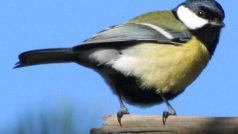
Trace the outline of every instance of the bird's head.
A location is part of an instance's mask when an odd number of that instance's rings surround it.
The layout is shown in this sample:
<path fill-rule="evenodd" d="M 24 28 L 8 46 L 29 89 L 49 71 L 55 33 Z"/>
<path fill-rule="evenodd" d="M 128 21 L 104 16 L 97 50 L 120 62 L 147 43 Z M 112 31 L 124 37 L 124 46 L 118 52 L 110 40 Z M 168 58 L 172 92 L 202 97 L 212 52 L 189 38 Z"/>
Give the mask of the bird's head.
<path fill-rule="evenodd" d="M 187 1 L 179 5 L 175 10 L 177 16 L 180 21 L 183 22 L 186 27 L 191 30 L 196 30 L 207 26 L 210 27 L 217 29 L 220 29 L 226 25 L 223 22 L 225 15 L 224 11 L 220 4 L 214 0 L 187 0 Z"/>

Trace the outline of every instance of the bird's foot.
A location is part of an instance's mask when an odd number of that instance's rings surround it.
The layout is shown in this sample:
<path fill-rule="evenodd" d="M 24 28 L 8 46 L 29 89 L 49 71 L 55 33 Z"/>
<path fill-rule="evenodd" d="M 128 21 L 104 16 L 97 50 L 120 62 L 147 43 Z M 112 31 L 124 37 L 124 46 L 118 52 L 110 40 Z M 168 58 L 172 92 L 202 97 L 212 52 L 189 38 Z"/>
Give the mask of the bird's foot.
<path fill-rule="evenodd" d="M 162 118 L 163 122 L 163 125 L 165 125 L 166 121 L 167 118 L 172 115 L 173 116 L 177 115 L 176 114 L 176 113 L 173 109 L 169 109 L 169 111 L 164 111 L 163 114 Z"/>
<path fill-rule="evenodd" d="M 125 107 L 121 107 L 119 111 L 117 113 L 117 119 L 120 126 L 122 126 L 121 122 L 121 118 L 124 116 L 122 115 L 129 114 L 129 112 L 127 108 Z"/>

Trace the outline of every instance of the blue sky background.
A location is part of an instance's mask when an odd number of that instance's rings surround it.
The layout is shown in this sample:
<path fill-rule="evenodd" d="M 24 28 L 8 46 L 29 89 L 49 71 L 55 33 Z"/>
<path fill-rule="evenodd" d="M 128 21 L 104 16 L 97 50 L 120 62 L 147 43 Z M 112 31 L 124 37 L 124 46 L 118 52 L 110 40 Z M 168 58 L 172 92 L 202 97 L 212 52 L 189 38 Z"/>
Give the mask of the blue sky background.
<path fill-rule="evenodd" d="M 110 114 L 115 114 L 119 108 L 117 97 L 112 94 L 109 88 L 98 74 L 93 71 L 73 63 L 65 64 L 56 64 L 35 66 L 13 70 L 12 68 L 18 59 L 18 54 L 24 51 L 43 48 L 66 47 L 71 47 L 80 43 L 85 39 L 89 38 L 97 32 L 109 26 L 123 23 L 133 17 L 150 11 L 159 10 L 171 9 L 183 1 L 181 0 L 67 0 L 0 0 L 0 37 L 1 41 L 0 58 L 1 63 L 0 70 L 0 130 L 8 129 L 13 126 L 28 112 L 36 113 L 45 109 L 55 109 L 59 111 L 63 111 L 63 106 L 70 106 L 74 107 L 78 116 L 77 121 L 83 123 L 77 126 L 83 128 L 87 125 L 91 127 L 100 127 L 102 123 L 102 116 Z M 209 116 L 238 116 L 237 88 L 238 82 L 238 53 L 237 36 L 238 24 L 237 11 L 238 0 L 219 0 L 226 13 L 226 26 L 221 35 L 220 42 L 210 63 L 197 80 L 182 94 L 171 102 L 178 115 Z M 131 114 L 160 114 L 168 108 L 163 104 L 145 109 L 127 105 Z"/>

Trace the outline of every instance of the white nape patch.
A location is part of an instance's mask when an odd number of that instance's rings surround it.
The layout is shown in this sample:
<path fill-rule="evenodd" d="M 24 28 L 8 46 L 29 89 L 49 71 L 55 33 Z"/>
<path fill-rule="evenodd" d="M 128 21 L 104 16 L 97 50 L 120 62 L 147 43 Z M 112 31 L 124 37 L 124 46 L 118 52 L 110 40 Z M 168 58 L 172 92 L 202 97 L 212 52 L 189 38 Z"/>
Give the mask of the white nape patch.
<path fill-rule="evenodd" d="M 138 23 L 136 24 L 147 26 L 157 31 L 163 35 L 167 38 L 169 39 L 173 39 L 174 38 L 170 33 L 166 31 L 162 28 L 158 26 L 152 24 L 146 23 Z"/>
<path fill-rule="evenodd" d="M 177 9 L 177 13 L 178 17 L 188 28 L 193 30 L 199 28 L 203 27 L 204 26 L 209 23 L 208 20 L 205 19 L 198 16 L 188 8 L 182 5 L 183 6 L 181 6 Z"/>
<path fill-rule="evenodd" d="M 100 49 L 102 50 L 97 50 L 91 54 L 90 53 L 89 58 L 98 62 L 100 64 L 98 65 L 103 64 L 104 64 L 111 61 L 112 59 L 116 58 L 119 54 L 119 52 L 117 50 L 113 49 Z"/>

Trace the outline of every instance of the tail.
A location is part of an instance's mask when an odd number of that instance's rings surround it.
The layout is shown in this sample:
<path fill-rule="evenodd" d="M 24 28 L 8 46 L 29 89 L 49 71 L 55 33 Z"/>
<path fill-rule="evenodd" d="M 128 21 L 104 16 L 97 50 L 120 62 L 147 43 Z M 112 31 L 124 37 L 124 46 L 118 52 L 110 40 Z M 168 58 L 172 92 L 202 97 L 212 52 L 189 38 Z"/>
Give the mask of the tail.
<path fill-rule="evenodd" d="M 72 62 L 76 60 L 76 56 L 74 50 L 70 48 L 59 48 L 55 49 L 46 49 L 38 50 L 28 51 L 20 54 L 19 57 L 19 61 L 14 68 L 16 68 L 28 66 L 40 64 L 54 63 L 67 62 Z"/>

